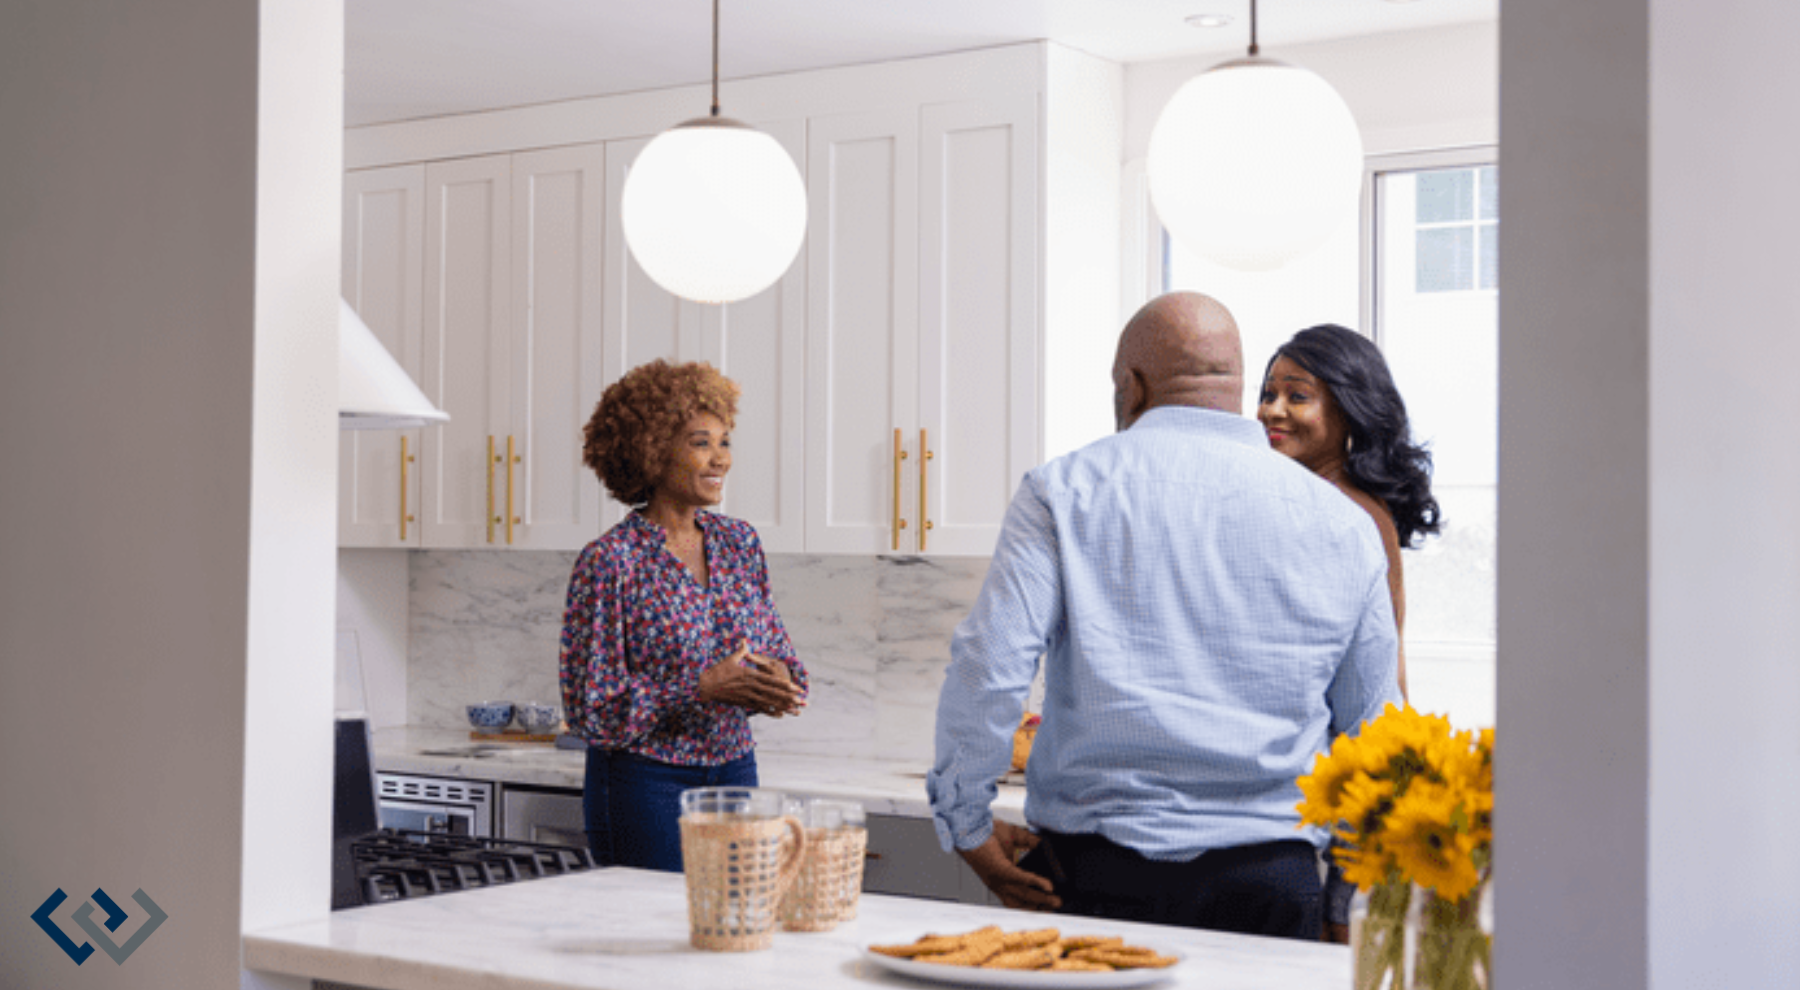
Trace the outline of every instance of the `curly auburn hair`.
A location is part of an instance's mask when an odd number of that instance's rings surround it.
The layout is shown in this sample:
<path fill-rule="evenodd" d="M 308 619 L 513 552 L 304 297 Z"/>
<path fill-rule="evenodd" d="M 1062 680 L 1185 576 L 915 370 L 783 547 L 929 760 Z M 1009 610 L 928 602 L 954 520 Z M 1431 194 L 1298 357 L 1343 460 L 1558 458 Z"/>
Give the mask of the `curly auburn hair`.
<path fill-rule="evenodd" d="M 729 430 L 734 424 L 739 386 L 707 363 L 696 362 L 674 365 L 659 359 L 634 368 L 606 389 L 584 429 L 583 462 L 595 472 L 612 497 L 627 506 L 647 504 L 668 464 L 669 452 L 679 433 L 694 416 L 707 412 L 719 418 Z"/>

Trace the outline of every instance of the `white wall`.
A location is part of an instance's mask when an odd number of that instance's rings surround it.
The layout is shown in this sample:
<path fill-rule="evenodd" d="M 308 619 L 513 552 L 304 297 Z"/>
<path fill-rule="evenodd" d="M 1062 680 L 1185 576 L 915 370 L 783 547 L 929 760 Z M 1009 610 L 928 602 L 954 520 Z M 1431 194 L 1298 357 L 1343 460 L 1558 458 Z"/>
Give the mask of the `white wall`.
<path fill-rule="evenodd" d="M 1058 45 L 1045 46 L 1046 82 L 1044 95 L 1043 270 L 1044 381 L 1040 393 L 1044 459 L 1055 457 L 1114 432 L 1109 371 L 1124 317 L 1119 311 L 1120 244 L 1117 236 L 1123 197 L 1119 165 L 1124 111 L 1122 66 Z"/>
<path fill-rule="evenodd" d="M 336 602 L 340 693 L 362 694 L 364 707 L 375 729 L 407 725 L 407 672 L 410 643 L 409 551 L 401 549 L 339 549 L 337 557 L 337 598 Z M 353 671 L 345 650 L 352 644 L 356 654 Z M 339 704 L 338 708 L 355 708 L 355 704 Z"/>
<path fill-rule="evenodd" d="M 1800 586 L 1794 551 L 1800 544 L 1800 420 L 1784 413 L 1782 378 L 1800 355 L 1790 274 L 1800 263 L 1791 223 L 1800 211 L 1790 173 L 1800 143 L 1785 125 L 1800 69 L 1782 43 L 1800 29 L 1800 7 L 1766 0 L 1727 0 L 1699 7 L 1670 0 L 1509 1 L 1501 41 L 1504 198 L 1500 511 L 1497 973 L 1503 987 L 1791 987 L 1800 959 L 1789 908 L 1800 874 L 1791 828 L 1800 811 L 1792 781 L 1800 751 L 1800 673 L 1793 662 Z"/>
<path fill-rule="evenodd" d="M 169 0 L 153 5 L 64 2 L 15 5 L 0 36 L 0 134 L 0 464 L 7 465 L 0 510 L 10 522 L 0 570 L 0 786 L 7 808 L 0 836 L 0 881 L 16 921 L 0 928 L 6 986 L 223 988 L 241 985 L 239 924 L 323 915 L 328 848 L 331 545 L 333 540 L 337 159 L 341 136 L 341 2 Z M 24 916 L 57 887 L 69 895 L 52 920 L 78 937 L 71 913 L 102 887 L 131 914 L 115 940 L 128 938 L 145 916 L 129 896 L 141 887 L 169 920 L 121 965 L 97 950 L 79 968 Z M 281 52 L 258 58 L 263 31 L 281 37 Z"/>

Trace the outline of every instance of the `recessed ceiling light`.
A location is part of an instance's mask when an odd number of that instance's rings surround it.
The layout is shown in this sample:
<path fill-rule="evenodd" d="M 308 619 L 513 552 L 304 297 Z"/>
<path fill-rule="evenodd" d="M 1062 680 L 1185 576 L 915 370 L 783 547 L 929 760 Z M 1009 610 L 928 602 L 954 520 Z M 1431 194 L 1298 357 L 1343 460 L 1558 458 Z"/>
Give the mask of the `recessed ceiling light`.
<path fill-rule="evenodd" d="M 1207 29 L 1224 27 L 1232 23 L 1233 19 L 1231 15 L 1218 13 L 1202 13 L 1185 18 L 1185 22 L 1193 27 Z"/>

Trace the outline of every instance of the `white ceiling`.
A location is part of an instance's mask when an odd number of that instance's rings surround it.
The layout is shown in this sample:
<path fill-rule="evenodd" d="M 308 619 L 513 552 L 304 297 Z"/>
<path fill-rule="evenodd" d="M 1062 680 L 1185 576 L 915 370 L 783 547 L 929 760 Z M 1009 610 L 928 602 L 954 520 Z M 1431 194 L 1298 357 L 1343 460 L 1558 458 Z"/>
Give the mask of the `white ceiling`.
<path fill-rule="evenodd" d="M 346 0 L 346 124 L 355 126 L 699 83 L 710 80 L 712 0 Z M 721 75 L 724 80 L 941 53 L 1046 39 L 1123 64 L 1242 48 L 1248 43 L 1250 0 L 721 0 Z M 1497 19 L 1499 0 L 1261 0 L 1257 31 L 1264 54 L 1280 57 L 1283 45 Z M 1227 28 L 1196 29 L 1184 20 L 1201 13 L 1224 13 L 1235 18 Z"/>

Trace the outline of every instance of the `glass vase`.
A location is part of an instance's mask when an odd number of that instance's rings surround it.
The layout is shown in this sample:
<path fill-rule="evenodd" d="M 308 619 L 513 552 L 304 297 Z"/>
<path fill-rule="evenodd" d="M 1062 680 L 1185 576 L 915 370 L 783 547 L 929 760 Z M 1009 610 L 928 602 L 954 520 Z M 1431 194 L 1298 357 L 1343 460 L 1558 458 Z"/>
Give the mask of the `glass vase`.
<path fill-rule="evenodd" d="M 1458 902 L 1439 898 L 1431 889 L 1403 883 L 1390 883 L 1357 892 L 1351 906 L 1350 939 L 1353 956 L 1353 990 L 1488 990 L 1491 986 L 1491 952 L 1492 934 L 1491 883 L 1486 881 Z"/>

